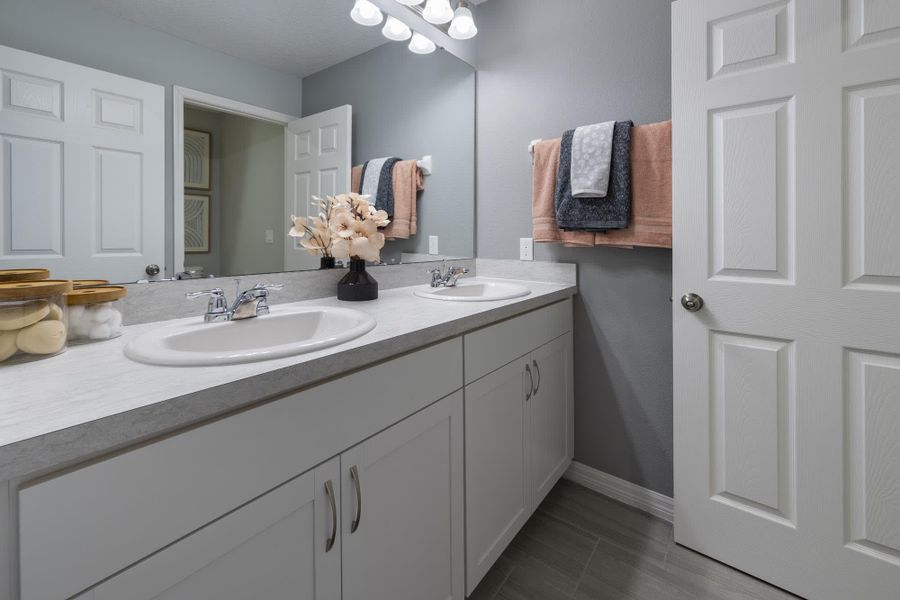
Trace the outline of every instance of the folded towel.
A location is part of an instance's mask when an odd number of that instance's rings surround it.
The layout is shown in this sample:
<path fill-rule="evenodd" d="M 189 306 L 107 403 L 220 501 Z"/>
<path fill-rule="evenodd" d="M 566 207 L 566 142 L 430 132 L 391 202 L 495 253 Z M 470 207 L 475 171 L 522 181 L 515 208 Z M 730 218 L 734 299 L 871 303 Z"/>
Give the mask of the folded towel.
<path fill-rule="evenodd" d="M 393 200 L 394 212 L 391 222 L 383 231 L 387 239 L 407 239 L 417 232 L 417 194 L 424 189 L 424 178 L 416 160 L 403 160 L 395 164 L 393 171 Z"/>
<path fill-rule="evenodd" d="M 360 193 L 369 197 L 377 209 L 385 210 L 391 218 L 394 212 L 393 199 L 393 167 L 401 159 L 390 157 L 369 160 L 363 166 L 361 189 Z"/>
<path fill-rule="evenodd" d="M 605 198 L 608 193 L 615 121 L 577 127 L 573 135 L 571 162 L 571 176 L 572 196 L 576 198 Z"/>
<path fill-rule="evenodd" d="M 561 140 L 559 138 L 552 140 L 543 140 L 536 143 L 533 149 L 533 188 L 532 193 L 533 237 L 535 242 L 550 243 L 562 242 L 569 246 L 594 246 L 594 233 L 585 232 L 561 231 L 557 225 L 554 203 L 557 175 L 559 164 Z"/>
<path fill-rule="evenodd" d="M 595 238 L 596 245 L 611 246 L 625 245 L 668 248 L 672 248 L 672 121 L 634 127 L 631 137 L 632 192 L 632 219 L 627 229 L 598 233 Z"/>
<path fill-rule="evenodd" d="M 607 198 L 602 201 L 594 199 L 572 198 L 571 176 L 572 141 L 574 137 L 574 130 L 567 131 L 562 137 L 556 189 L 555 206 L 558 226 L 564 230 L 585 231 L 604 231 L 612 229 L 622 229 L 628 226 L 631 204 L 630 134 L 633 123 L 629 121 L 616 122 L 614 129 L 613 148 L 610 172 L 610 182 Z"/>

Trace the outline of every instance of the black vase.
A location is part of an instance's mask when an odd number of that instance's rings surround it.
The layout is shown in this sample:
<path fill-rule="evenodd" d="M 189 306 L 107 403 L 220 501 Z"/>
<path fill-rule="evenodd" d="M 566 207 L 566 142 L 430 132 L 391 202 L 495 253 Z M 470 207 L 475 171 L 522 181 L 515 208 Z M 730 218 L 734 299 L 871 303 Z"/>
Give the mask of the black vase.
<path fill-rule="evenodd" d="M 336 264 L 334 257 L 330 257 L 322 256 L 320 259 L 320 265 L 319 269 L 322 270 L 327 269 L 331 269 L 335 268 Z"/>
<path fill-rule="evenodd" d="M 363 260 L 351 259 L 348 273 L 339 281 L 338 286 L 337 296 L 339 300 L 352 301 L 363 301 L 374 300 L 378 298 L 378 283 L 366 270 L 366 262 Z"/>

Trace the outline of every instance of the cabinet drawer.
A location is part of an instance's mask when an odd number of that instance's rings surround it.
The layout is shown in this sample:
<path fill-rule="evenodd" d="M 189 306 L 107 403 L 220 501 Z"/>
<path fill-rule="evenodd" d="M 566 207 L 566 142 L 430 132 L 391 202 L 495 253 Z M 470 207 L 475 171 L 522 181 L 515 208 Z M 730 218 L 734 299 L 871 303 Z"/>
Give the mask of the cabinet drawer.
<path fill-rule="evenodd" d="M 55 600 L 70 597 L 256 497 L 459 389 L 462 385 L 462 340 L 456 338 L 261 406 L 36 483 L 19 490 L 21 600 Z"/>
<path fill-rule="evenodd" d="M 464 336 L 465 360 L 465 382 L 470 383 L 522 356 L 536 348 L 572 330 L 572 300 L 568 299 L 551 305 L 476 331 Z"/>

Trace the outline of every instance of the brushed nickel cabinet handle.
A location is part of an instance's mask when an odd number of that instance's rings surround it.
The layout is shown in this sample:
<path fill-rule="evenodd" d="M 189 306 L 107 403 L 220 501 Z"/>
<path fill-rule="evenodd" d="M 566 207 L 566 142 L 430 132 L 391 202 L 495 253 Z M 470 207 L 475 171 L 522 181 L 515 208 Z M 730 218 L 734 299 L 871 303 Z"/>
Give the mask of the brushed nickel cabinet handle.
<path fill-rule="evenodd" d="M 527 373 L 529 377 L 530 383 L 528 391 L 526 395 L 526 402 L 530 400 L 534 392 L 534 380 L 530 366 L 527 363 L 525 368 Z"/>
<path fill-rule="evenodd" d="M 537 382 L 533 393 L 536 395 L 538 393 L 541 383 L 541 375 L 540 371 L 539 366 L 536 360 L 532 360 L 535 372 L 537 376 Z"/>
<path fill-rule="evenodd" d="M 361 499 L 361 487 L 358 468 L 355 464 L 350 469 L 351 478 L 354 484 L 356 493 L 356 514 L 351 524 L 350 531 L 351 534 L 356 532 L 360 524 L 362 504 Z"/>
<path fill-rule="evenodd" d="M 329 480 L 324 483 L 326 495 L 329 501 L 332 519 L 332 530 L 330 536 L 326 542 L 325 553 L 329 552 L 333 547 L 336 539 L 337 531 L 337 512 L 335 495 L 332 481 Z"/>

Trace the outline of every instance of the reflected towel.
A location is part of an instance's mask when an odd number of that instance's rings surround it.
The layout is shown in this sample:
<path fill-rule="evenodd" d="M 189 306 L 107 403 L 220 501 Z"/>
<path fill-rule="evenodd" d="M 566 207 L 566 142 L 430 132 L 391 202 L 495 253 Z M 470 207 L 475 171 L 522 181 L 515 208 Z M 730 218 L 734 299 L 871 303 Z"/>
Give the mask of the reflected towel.
<path fill-rule="evenodd" d="M 620 246 L 625 245 L 667 248 L 672 248 L 672 121 L 633 127 L 631 144 L 632 218 L 628 228 L 596 234 L 595 244 L 605 246 Z"/>
<path fill-rule="evenodd" d="M 399 161 L 394 167 L 393 180 L 395 215 L 390 224 L 382 231 L 388 239 L 407 239 L 417 233 L 417 192 L 424 190 L 424 177 L 415 160 Z M 353 192 L 359 193 L 362 179 L 363 169 L 362 165 L 353 166 L 351 173 L 351 188 Z"/>
<path fill-rule="evenodd" d="M 576 198 L 606 198 L 608 193 L 612 155 L 615 121 L 601 123 L 575 128 L 572 145 L 571 172 L 572 195 Z"/>
<path fill-rule="evenodd" d="M 370 202 L 374 204 L 377 209 L 386 211 L 390 218 L 394 215 L 393 168 L 401 159 L 390 157 L 371 159 L 363 164 L 361 180 L 361 189 L 359 193 L 370 197 Z"/>
<path fill-rule="evenodd" d="M 543 140 L 535 144 L 533 150 L 533 183 L 532 196 L 533 236 L 535 242 L 550 243 L 564 243 L 568 246 L 594 246 L 594 233 L 561 231 L 557 225 L 554 204 L 557 175 L 559 164 L 561 139 Z"/>

